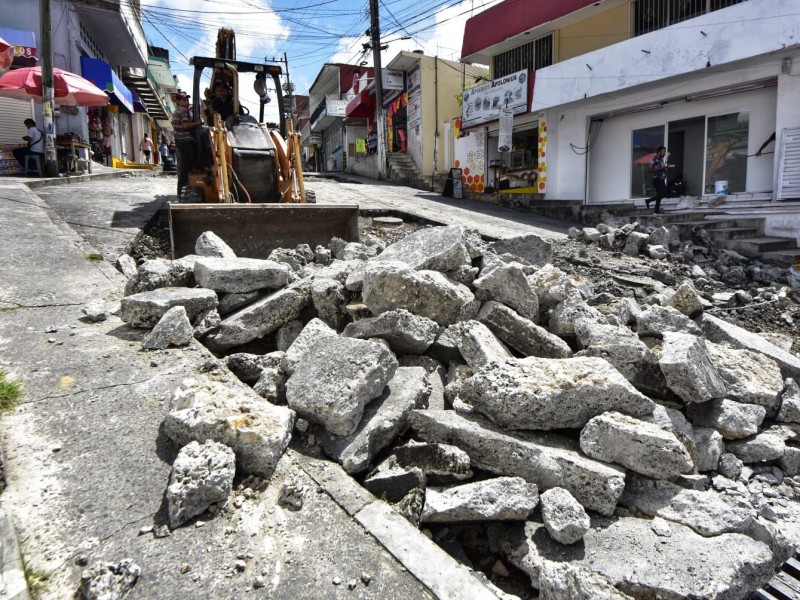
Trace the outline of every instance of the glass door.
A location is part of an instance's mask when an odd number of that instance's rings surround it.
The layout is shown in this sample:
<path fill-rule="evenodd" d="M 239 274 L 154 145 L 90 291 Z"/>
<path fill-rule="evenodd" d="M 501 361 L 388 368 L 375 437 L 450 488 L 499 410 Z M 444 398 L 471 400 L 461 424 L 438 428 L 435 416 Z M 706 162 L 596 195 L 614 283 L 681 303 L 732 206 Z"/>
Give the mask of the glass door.
<path fill-rule="evenodd" d="M 723 193 L 737 193 L 746 191 L 747 163 L 747 155 L 749 132 L 749 110 L 742 110 L 737 112 L 707 117 L 707 132 L 705 182 L 704 190 L 706 194 Z"/>
<path fill-rule="evenodd" d="M 631 159 L 632 163 L 631 178 L 631 198 L 649 197 L 654 194 L 650 169 L 650 164 L 659 146 L 665 145 L 665 135 L 666 125 L 661 125 L 632 131 L 632 150 Z"/>

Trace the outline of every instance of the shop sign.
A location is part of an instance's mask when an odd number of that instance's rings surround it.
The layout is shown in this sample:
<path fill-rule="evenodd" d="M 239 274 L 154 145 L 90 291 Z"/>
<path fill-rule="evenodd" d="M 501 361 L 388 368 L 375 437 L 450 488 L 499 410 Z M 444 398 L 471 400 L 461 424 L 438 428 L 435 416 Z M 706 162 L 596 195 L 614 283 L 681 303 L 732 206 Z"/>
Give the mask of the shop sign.
<path fill-rule="evenodd" d="M 466 90 L 463 94 L 462 111 L 462 121 L 464 127 L 470 127 L 499 119 L 501 109 L 509 107 L 514 115 L 528 112 L 528 73 L 526 69 Z"/>
<path fill-rule="evenodd" d="M 28 67 L 36 65 L 38 56 L 34 32 L 14 29 L 10 28 L 0 27 L 0 37 L 15 49 L 13 51 L 14 57 L 12 65 L 16 67 Z"/>
<path fill-rule="evenodd" d="M 331 117 L 346 117 L 346 111 L 349 100 L 347 99 L 339 99 L 333 96 L 328 96 L 326 99 L 326 103 L 327 115 Z"/>
<path fill-rule="evenodd" d="M 308 144 L 313 145 L 322 145 L 322 138 L 321 134 L 317 133 L 312 133 L 307 136 L 306 140 Z"/>
<path fill-rule="evenodd" d="M 404 90 L 404 72 L 400 71 L 382 70 L 382 81 L 384 90 Z"/>

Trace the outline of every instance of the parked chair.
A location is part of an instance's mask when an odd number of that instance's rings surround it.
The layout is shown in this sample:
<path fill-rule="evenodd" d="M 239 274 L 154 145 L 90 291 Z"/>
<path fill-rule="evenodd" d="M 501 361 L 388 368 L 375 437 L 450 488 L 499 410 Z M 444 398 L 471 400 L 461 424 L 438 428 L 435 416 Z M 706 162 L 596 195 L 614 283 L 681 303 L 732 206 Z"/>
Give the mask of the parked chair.
<path fill-rule="evenodd" d="M 35 154 L 29 154 L 25 156 L 25 176 L 29 176 L 30 173 L 35 172 L 38 177 L 43 177 L 44 175 L 43 167 L 42 162 L 42 156 Z M 33 168 L 31 168 L 31 161 L 33 161 Z"/>

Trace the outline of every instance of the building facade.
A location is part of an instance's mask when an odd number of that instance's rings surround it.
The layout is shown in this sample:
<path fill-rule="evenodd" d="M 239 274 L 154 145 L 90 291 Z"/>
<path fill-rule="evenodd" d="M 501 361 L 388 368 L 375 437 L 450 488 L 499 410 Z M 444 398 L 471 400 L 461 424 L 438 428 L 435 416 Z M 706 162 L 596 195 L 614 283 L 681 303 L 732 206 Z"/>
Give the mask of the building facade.
<path fill-rule="evenodd" d="M 465 29 L 462 59 L 491 65 L 494 82 L 522 70 L 533 85 L 528 111 L 513 116 L 513 135 L 526 131 L 538 133 L 525 168 L 534 172 L 536 189 L 548 200 L 581 200 L 587 203 L 619 202 L 652 195 L 648 161 L 659 145 L 667 146 L 674 175 L 683 174 L 693 195 L 713 194 L 724 190 L 733 194 L 768 194 L 776 200 L 793 195 L 790 156 L 800 127 L 800 66 L 798 2 L 791 0 L 508 0 L 470 19 Z M 503 157 L 496 149 L 501 126 L 497 120 L 466 130 L 485 137 L 487 161 L 501 161 L 504 169 L 516 148 Z M 757 157 L 757 151 L 775 132 L 775 137 Z"/>

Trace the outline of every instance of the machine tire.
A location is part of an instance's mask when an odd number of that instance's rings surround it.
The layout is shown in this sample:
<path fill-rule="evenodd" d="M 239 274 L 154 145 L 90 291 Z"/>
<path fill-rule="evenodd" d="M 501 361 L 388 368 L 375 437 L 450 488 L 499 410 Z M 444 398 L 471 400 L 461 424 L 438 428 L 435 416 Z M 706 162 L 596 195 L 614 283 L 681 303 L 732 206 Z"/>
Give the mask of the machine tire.
<path fill-rule="evenodd" d="M 316 196 L 315 192 L 310 190 L 306 190 L 305 195 L 306 193 L 305 202 L 305 203 L 314 204 L 316 204 Z"/>
<path fill-rule="evenodd" d="M 181 196 L 180 203 L 184 204 L 203 203 L 204 201 L 203 188 L 199 186 L 184 186 Z"/>

